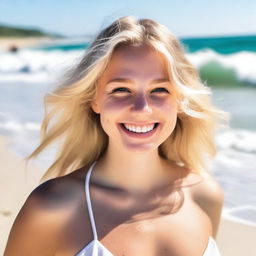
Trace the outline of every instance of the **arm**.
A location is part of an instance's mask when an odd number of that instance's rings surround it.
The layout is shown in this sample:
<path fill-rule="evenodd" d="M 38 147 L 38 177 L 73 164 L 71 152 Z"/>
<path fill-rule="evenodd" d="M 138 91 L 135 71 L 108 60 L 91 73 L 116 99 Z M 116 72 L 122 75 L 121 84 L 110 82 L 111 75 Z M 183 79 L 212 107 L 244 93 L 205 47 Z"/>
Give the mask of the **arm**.
<path fill-rule="evenodd" d="M 52 203 L 54 202 L 50 198 L 51 192 L 49 192 L 52 182 L 48 181 L 35 189 L 30 195 L 23 206 L 18 214 L 10 232 L 8 240 L 4 254 L 4 256 L 12 256 L 16 255 L 23 256 L 41 256 L 54 255 L 55 250 L 58 243 L 57 239 L 59 236 L 58 231 L 59 222 L 57 217 L 56 219 L 56 210 Z"/>
<path fill-rule="evenodd" d="M 223 206 L 224 198 L 224 194 L 223 190 L 220 186 L 210 174 L 206 173 L 205 173 L 203 177 L 203 181 L 194 188 L 192 193 L 194 201 L 198 204 L 203 211 L 207 214 L 210 219 L 212 226 L 212 235 L 215 239 L 216 237 L 221 217 L 221 214 Z"/>

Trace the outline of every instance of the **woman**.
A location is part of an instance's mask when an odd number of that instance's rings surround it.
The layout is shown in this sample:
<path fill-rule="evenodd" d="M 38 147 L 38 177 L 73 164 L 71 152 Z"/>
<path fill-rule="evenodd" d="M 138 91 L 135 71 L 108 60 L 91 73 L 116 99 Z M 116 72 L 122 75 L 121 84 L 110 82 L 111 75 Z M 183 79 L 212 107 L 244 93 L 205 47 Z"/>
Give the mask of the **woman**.
<path fill-rule="evenodd" d="M 47 113 L 42 124 L 42 142 L 30 157 L 36 156 L 53 141 L 61 141 L 60 151 L 55 161 L 44 177 L 55 177 L 38 186 L 30 195 L 18 215 L 12 228 L 5 252 L 5 256 L 54 255 L 63 256 L 70 255 L 157 256 L 161 255 L 178 256 L 219 255 L 215 240 L 220 219 L 223 202 L 223 191 L 211 175 L 207 173 L 207 162 L 215 154 L 214 135 L 217 121 L 225 115 L 212 105 L 209 98 L 209 89 L 201 82 L 197 72 L 184 56 L 184 52 L 179 42 L 168 29 L 152 20 L 146 19 L 137 20 L 131 16 L 119 19 L 99 33 L 81 61 L 68 75 L 65 81 L 52 93 L 46 96 Z"/>

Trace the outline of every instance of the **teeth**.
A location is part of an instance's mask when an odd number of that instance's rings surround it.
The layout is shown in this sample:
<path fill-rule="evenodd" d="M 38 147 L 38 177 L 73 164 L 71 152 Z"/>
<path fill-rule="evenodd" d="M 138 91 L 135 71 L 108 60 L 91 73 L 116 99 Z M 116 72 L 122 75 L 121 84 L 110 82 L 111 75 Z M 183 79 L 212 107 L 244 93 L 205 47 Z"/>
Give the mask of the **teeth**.
<path fill-rule="evenodd" d="M 136 131 L 137 133 L 141 133 L 142 132 L 142 128 L 140 127 L 136 127 Z"/>
<path fill-rule="evenodd" d="M 130 131 L 138 133 L 146 133 L 152 130 L 153 130 L 154 126 L 154 124 L 146 126 L 141 127 L 139 126 L 135 126 L 127 124 L 124 124 L 125 128 Z"/>

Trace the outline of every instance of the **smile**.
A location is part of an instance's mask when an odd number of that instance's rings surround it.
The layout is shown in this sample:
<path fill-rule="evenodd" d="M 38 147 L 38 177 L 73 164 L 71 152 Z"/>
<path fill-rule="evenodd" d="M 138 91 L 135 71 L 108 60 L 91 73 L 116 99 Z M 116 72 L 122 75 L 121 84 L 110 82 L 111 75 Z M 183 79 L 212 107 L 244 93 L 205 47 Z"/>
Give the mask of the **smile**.
<path fill-rule="evenodd" d="M 159 123 L 150 124 L 142 126 L 138 126 L 131 124 L 120 123 L 119 125 L 124 132 L 129 135 L 133 137 L 137 137 L 144 138 L 148 137 L 154 134 L 157 129 L 156 129 L 159 125 Z"/>
<path fill-rule="evenodd" d="M 134 126 L 136 125 L 122 123 L 121 125 L 126 129 L 129 131 L 136 133 L 147 133 L 153 130 L 158 124 L 159 123 L 152 124 L 141 126 Z"/>

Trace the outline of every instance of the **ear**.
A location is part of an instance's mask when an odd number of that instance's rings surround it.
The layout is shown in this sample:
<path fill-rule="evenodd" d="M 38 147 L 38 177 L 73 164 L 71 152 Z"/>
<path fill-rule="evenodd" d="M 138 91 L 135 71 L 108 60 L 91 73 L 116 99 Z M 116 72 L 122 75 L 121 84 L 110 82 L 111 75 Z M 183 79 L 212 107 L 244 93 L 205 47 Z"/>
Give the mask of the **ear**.
<path fill-rule="evenodd" d="M 98 114 L 100 113 L 99 105 L 98 104 L 95 99 L 92 101 L 91 102 L 91 107 L 94 112 Z"/>

